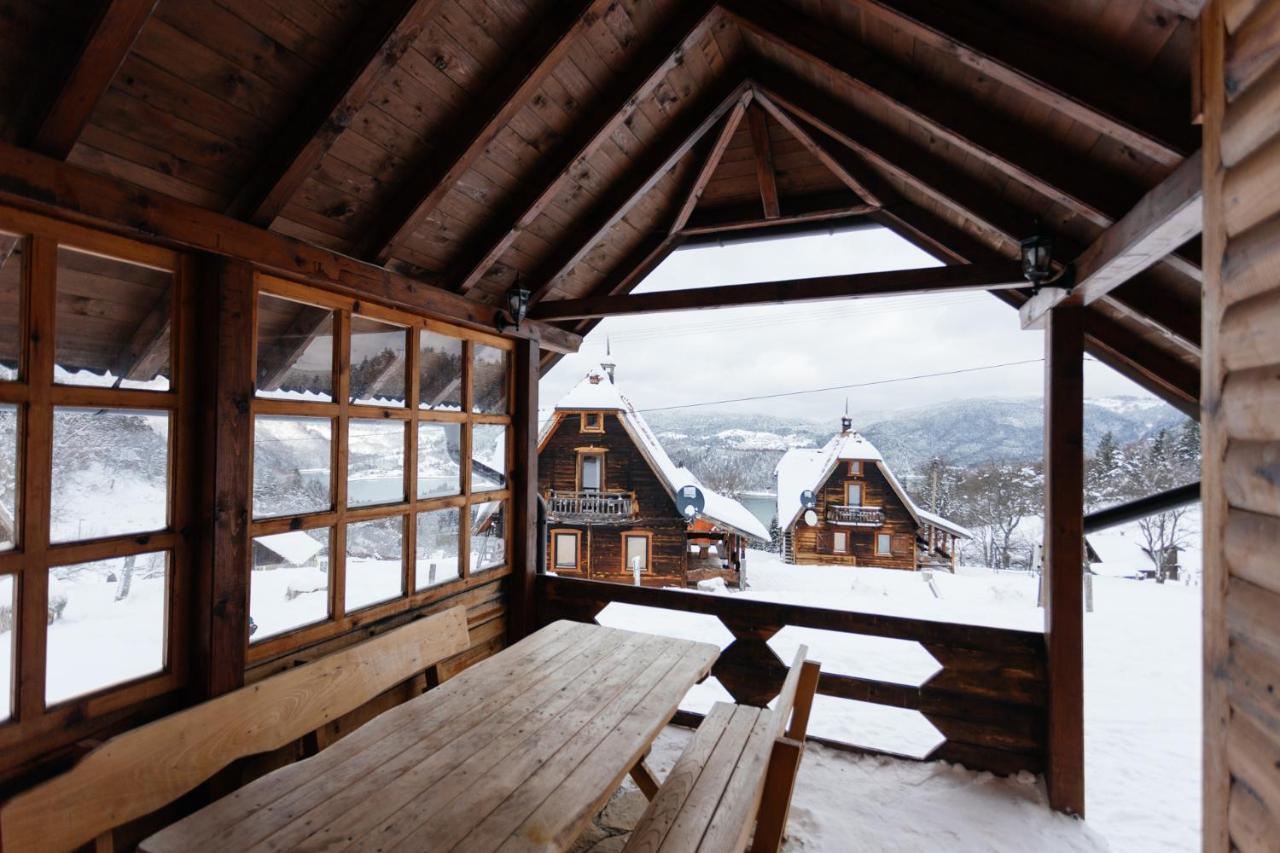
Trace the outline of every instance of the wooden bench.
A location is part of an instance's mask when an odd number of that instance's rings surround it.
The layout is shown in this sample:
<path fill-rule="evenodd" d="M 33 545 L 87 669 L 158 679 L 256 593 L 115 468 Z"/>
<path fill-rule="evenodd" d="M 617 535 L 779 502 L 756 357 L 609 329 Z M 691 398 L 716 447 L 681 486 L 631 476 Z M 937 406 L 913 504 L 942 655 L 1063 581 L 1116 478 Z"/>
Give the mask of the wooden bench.
<path fill-rule="evenodd" d="M 92 841 L 98 853 L 112 850 L 112 829 L 160 809 L 195 788 L 236 759 L 277 749 L 309 734 L 443 660 L 466 650 L 469 644 L 465 607 L 459 606 L 413 622 L 320 659 L 118 735 L 93 750 L 67 772 L 22 793 L 0 807 L 0 850 L 28 853 L 70 850 Z"/>
<path fill-rule="evenodd" d="M 805 660 L 807 648 L 802 646 L 789 670 L 774 710 L 716 702 L 666 779 L 657 790 L 624 849 L 624 853 L 744 851 L 750 841 L 753 853 L 777 852 L 782 841 L 820 669 L 819 663 Z"/>

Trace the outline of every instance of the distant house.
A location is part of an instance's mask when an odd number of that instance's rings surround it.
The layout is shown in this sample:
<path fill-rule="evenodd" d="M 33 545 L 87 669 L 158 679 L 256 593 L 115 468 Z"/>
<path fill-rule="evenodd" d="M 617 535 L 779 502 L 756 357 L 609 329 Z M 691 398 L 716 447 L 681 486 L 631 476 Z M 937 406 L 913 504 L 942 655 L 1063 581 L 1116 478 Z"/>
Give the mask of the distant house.
<path fill-rule="evenodd" d="M 557 404 L 541 431 L 539 446 L 539 487 L 549 507 L 548 569 L 563 575 L 633 583 L 638 569 L 642 585 L 689 585 L 718 576 L 731 584 L 740 584 L 747 541 L 768 539 L 767 528 L 739 502 L 706 488 L 690 470 L 672 461 L 647 423 L 620 392 L 614 380 L 615 366 L 606 362 L 591 372 Z M 696 492 L 703 498 L 702 508 L 687 515 L 680 513 L 680 496 Z"/>
<path fill-rule="evenodd" d="M 915 505 L 873 444 L 854 430 L 847 414 L 842 420 L 842 430 L 821 449 L 790 449 L 776 466 L 778 523 L 783 535 L 783 554 L 785 562 L 803 564 L 837 564 L 909 569 L 938 564 L 955 566 L 957 540 L 972 538 L 967 529 Z"/>
<path fill-rule="evenodd" d="M 253 564 L 256 569 L 267 569 L 313 567 L 319 566 L 319 556 L 325 544 L 302 531 L 288 531 L 286 532 L 258 537 L 253 540 Z"/>

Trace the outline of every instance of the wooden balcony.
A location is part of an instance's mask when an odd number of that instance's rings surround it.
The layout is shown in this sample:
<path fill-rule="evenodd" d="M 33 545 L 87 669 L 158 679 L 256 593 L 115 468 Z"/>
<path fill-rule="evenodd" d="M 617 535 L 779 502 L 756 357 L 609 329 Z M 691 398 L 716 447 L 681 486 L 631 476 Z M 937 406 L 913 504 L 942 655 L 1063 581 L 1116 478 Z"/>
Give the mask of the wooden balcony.
<path fill-rule="evenodd" d="M 547 497 L 548 521 L 575 524 L 630 523 L 636 515 L 637 507 L 634 492 L 563 491 L 552 490 Z"/>
<path fill-rule="evenodd" d="M 840 525 L 866 527 L 878 527 L 884 524 L 885 519 L 883 510 L 877 507 L 842 505 L 831 505 L 826 508 L 826 522 Z"/>

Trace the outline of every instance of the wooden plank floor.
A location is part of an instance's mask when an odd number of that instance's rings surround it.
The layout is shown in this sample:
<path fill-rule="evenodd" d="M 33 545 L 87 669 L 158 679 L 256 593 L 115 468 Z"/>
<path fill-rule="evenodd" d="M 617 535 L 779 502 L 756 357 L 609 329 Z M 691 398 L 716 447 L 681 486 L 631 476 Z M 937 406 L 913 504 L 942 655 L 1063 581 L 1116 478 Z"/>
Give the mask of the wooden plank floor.
<path fill-rule="evenodd" d="M 665 726 L 688 688 L 707 674 L 719 653 L 715 646 L 559 621 L 414 700 L 389 711 L 316 756 L 274 772 L 145 841 L 141 849 L 150 853 L 197 850 L 422 850 L 563 850 L 572 843 Z"/>

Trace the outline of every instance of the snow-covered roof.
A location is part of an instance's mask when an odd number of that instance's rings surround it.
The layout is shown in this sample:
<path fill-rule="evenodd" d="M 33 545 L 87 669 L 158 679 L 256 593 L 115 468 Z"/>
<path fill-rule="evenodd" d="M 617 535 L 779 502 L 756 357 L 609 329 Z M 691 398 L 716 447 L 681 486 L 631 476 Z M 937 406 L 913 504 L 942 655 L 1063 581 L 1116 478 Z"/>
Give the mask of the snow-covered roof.
<path fill-rule="evenodd" d="M 288 531 L 284 533 L 265 535 L 254 540 L 278 555 L 291 565 L 300 566 L 308 562 L 324 547 L 324 543 L 313 538 L 303 531 Z"/>
<path fill-rule="evenodd" d="M 591 371 L 555 405 L 556 412 L 584 410 L 614 412 L 674 500 L 677 492 L 687 486 L 696 486 L 705 496 L 705 506 L 699 517 L 763 541 L 769 540 L 768 531 L 758 519 L 738 501 L 714 491 L 703 484 L 691 470 L 672 461 L 650 426 L 618 388 L 607 369 L 603 365 Z M 557 419 L 552 416 L 541 431 L 540 442 L 554 426 Z"/>
<path fill-rule="evenodd" d="M 860 433 L 850 429 L 836 435 L 821 449 L 789 449 L 774 468 L 778 487 L 777 502 L 779 524 L 784 530 L 794 524 L 802 511 L 801 494 L 805 491 L 817 491 L 840 462 L 859 461 L 876 465 L 917 522 L 930 525 L 965 539 L 973 538 L 971 532 L 965 528 L 917 506 L 889 468 L 877 448 Z"/>

